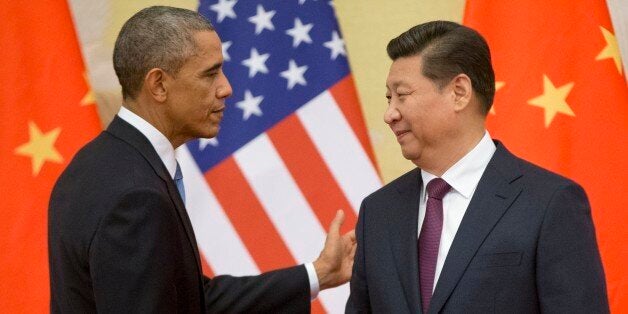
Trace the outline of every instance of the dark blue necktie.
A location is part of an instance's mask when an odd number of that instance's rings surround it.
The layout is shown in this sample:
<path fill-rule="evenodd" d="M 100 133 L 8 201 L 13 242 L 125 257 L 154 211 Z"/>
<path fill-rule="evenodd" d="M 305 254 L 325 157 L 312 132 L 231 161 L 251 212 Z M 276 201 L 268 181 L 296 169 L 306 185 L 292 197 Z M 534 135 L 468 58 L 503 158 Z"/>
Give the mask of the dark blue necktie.
<path fill-rule="evenodd" d="M 175 173 L 174 180 L 181 197 L 185 205 L 185 199 L 186 201 L 185 195 L 185 191 L 182 173 L 180 166 L 177 161 L 176 173 L 175 171 Z"/>

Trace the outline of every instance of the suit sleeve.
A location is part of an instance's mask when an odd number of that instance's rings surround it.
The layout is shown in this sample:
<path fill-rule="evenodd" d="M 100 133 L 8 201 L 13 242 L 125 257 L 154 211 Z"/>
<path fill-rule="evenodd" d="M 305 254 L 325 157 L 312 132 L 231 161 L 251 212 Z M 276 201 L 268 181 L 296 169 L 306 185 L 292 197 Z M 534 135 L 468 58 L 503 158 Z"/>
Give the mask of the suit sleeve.
<path fill-rule="evenodd" d="M 604 274 L 596 241 L 595 232 L 591 216 L 591 209 L 585 193 L 581 187 L 575 184 L 571 184 L 560 188 L 556 191 L 548 205 L 538 242 L 537 251 L 537 286 L 541 311 L 545 313 L 609 313 Z"/>
<path fill-rule="evenodd" d="M 366 275 L 365 262 L 365 244 L 364 240 L 365 228 L 364 229 L 366 206 L 364 201 L 361 206 L 356 229 L 356 233 L 357 247 L 355 255 L 351 281 L 350 282 L 350 295 L 347 302 L 345 313 L 371 313 Z"/>
<path fill-rule="evenodd" d="M 158 241 L 158 239 L 175 237 L 172 224 L 168 223 L 172 218 L 169 209 L 169 200 L 157 192 L 145 189 L 131 191 L 124 195 L 110 213 L 102 219 L 94 236 L 89 250 L 90 270 L 97 313 L 171 313 L 176 311 L 176 291 L 173 284 L 175 272 L 174 267 L 173 241 Z"/>
<path fill-rule="evenodd" d="M 215 277 L 211 279 L 204 277 L 204 284 L 206 311 L 212 313 L 310 313 L 310 294 L 309 281 L 306 270 L 302 264 L 294 267 L 272 271 L 256 276 L 237 277 L 224 275 Z"/>

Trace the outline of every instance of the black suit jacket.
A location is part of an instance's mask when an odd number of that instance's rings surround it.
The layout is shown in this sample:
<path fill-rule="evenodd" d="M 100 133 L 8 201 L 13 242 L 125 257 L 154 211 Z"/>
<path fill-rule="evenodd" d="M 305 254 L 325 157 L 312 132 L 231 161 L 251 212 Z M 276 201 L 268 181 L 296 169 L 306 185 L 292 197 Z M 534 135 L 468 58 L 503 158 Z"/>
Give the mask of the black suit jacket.
<path fill-rule="evenodd" d="M 218 276 L 210 280 L 202 275 L 200 259 L 192 226 L 175 184 L 149 141 L 136 129 L 117 116 L 107 129 L 78 153 L 56 183 L 49 203 L 49 253 L 51 292 L 51 313 L 149 313 L 260 312 L 308 312 L 310 308 L 308 279 L 305 267 L 299 266 L 250 277 Z"/>
<path fill-rule="evenodd" d="M 497 149 L 480 180 L 451 246 L 433 294 L 428 313 L 603 313 L 609 312 L 603 270 L 598 252 L 589 204 L 583 189 L 574 182 L 549 172 L 513 156 L 497 141 Z M 419 169 L 414 169 L 369 196 L 363 201 L 356 230 L 358 244 L 351 283 L 351 294 L 346 307 L 346 313 L 421 313 L 417 240 L 419 194 L 422 181 Z"/>

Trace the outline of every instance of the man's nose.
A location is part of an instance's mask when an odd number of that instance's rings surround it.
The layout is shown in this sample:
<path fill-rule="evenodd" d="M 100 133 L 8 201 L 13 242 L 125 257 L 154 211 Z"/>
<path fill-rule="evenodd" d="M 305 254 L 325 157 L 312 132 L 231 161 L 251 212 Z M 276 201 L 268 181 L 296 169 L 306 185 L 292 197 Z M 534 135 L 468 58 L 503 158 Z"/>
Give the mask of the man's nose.
<path fill-rule="evenodd" d="M 221 99 L 223 98 L 227 98 L 231 96 L 233 92 L 232 88 L 227 77 L 223 74 L 222 76 L 223 76 L 224 81 L 216 91 L 217 93 L 216 97 Z"/>
<path fill-rule="evenodd" d="M 400 112 L 397 109 L 393 104 L 389 104 L 384 114 L 384 119 L 385 123 L 389 124 L 394 123 L 394 122 L 399 120 L 401 116 Z"/>

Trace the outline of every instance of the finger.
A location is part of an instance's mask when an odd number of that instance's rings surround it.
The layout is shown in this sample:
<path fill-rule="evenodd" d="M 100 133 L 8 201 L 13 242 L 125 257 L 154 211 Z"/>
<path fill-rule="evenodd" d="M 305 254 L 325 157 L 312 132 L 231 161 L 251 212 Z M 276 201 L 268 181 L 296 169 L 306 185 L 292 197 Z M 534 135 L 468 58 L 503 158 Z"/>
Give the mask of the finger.
<path fill-rule="evenodd" d="M 351 247 L 356 245 L 356 240 L 355 233 L 353 230 L 346 233 L 342 236 L 342 241 L 344 249 L 348 253 L 351 248 Z"/>
<path fill-rule="evenodd" d="M 347 238 L 351 243 L 355 243 L 356 241 L 356 239 L 355 230 L 351 230 L 343 235 L 343 237 Z"/>
<path fill-rule="evenodd" d="M 351 260 L 353 261 L 354 259 L 357 248 L 357 244 L 355 244 L 351 247 L 349 255 Z"/>
<path fill-rule="evenodd" d="M 353 261 L 349 262 L 351 263 L 348 263 L 346 270 L 344 271 L 345 275 L 345 281 L 350 281 L 352 277 L 353 271 Z"/>
<path fill-rule="evenodd" d="M 338 210 L 335 217 L 331 223 L 330 226 L 330 234 L 339 234 L 340 232 L 340 228 L 343 223 L 345 218 L 344 211 L 340 210 Z"/>

